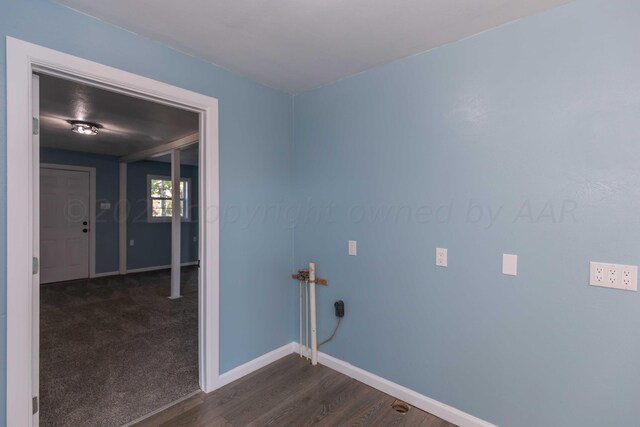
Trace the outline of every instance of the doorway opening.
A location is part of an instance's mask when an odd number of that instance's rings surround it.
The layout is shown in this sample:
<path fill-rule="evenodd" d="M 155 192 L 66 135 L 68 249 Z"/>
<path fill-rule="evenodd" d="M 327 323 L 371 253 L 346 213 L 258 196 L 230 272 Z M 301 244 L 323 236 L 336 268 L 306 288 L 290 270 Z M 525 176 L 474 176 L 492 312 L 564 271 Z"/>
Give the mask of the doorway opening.
<path fill-rule="evenodd" d="M 191 370 L 196 372 L 192 384 L 207 392 L 218 387 L 218 261 L 219 233 L 217 216 L 218 188 L 217 100 L 205 96 L 8 37 L 7 42 L 7 78 L 13 83 L 7 90 L 8 199 L 7 220 L 8 229 L 7 348 L 7 387 L 13 391 L 7 398 L 7 422 L 11 425 L 40 425 L 40 369 L 54 367 L 62 353 L 54 350 L 45 355 L 40 350 L 40 309 L 52 308 L 40 304 L 41 290 L 66 288 L 71 290 L 58 299 L 73 298 L 94 288 L 98 293 L 125 296 L 125 300 L 136 302 L 149 299 L 149 289 L 155 289 L 171 313 L 189 313 L 197 331 L 190 341 L 197 350 Z M 142 149 L 113 155 L 117 159 L 115 179 L 101 179 L 99 165 L 81 165 L 52 150 L 74 152 L 63 147 L 40 147 L 40 137 L 46 135 L 46 121 L 60 121 L 60 117 L 40 117 L 39 76 L 81 85 L 119 95 L 195 114 L 197 124 L 195 142 L 192 134 L 168 142 L 153 140 L 154 144 Z M 168 264 L 140 268 L 136 273 L 131 265 L 135 257 L 127 245 L 125 253 L 121 250 L 130 225 L 127 174 L 143 164 L 165 163 L 171 185 L 163 184 L 171 202 L 164 201 L 164 216 L 171 212 L 171 222 L 158 222 L 158 226 L 171 226 L 171 239 L 180 242 L 182 219 L 172 208 L 197 200 L 197 204 L 182 208 L 197 213 L 190 218 L 198 218 L 195 236 L 185 233 L 188 242 L 197 248 L 195 265 L 181 267 L 182 244 L 171 245 Z M 108 341 L 109 335 L 93 329 L 96 324 L 108 322 L 117 317 L 107 308 L 94 308 L 90 311 L 103 315 L 74 324 L 70 335 L 79 350 L 95 352 L 83 354 L 95 365 L 103 352 L 88 345 Z M 198 154 L 198 172 L 184 191 L 191 190 L 188 199 L 180 195 L 181 172 L 180 155 L 188 146 Z M 102 210 L 115 215 L 118 221 L 102 236 L 116 235 L 115 270 L 104 269 L 114 259 L 114 252 L 101 243 L 100 229 Z M 100 201 L 101 183 L 117 183 L 116 197 Z M 130 308 L 124 308 L 121 318 L 130 321 L 124 332 L 140 331 Z M 66 120 L 67 130 L 77 127 L 73 120 L 88 121 L 80 107 Z M 148 308 L 145 325 L 161 324 L 162 313 Z M 53 308 L 50 318 L 62 322 L 79 321 L 64 316 L 65 309 Z M 86 138 L 92 138 L 95 130 L 108 132 L 108 127 L 88 125 L 81 128 Z M 140 387 L 147 387 L 144 374 L 130 379 Z M 167 345 L 154 353 L 159 358 L 170 353 Z M 59 283 L 41 285 L 42 266 L 51 270 L 43 276 L 44 282 Z M 136 354 L 135 348 L 124 346 L 120 353 Z M 83 156 L 99 156 L 103 154 L 80 149 Z M 109 287 L 105 282 L 125 278 L 123 283 Z M 56 212 L 41 211 L 42 197 L 48 198 L 43 205 Z M 54 218 L 60 211 L 60 200 L 64 200 L 61 218 Z M 137 345 L 146 339 L 132 339 L 130 345 Z M 49 365 L 41 364 L 41 356 L 48 357 Z M 155 130 L 146 128 L 145 135 L 154 135 Z M 189 287 L 193 288 L 191 302 L 187 296 Z M 49 252 L 43 260 L 41 246 Z M 41 225 L 52 228 L 41 234 Z M 153 284 L 166 279 L 165 287 Z M 153 199 L 145 192 L 145 204 Z M 134 419 L 142 414 L 122 415 Z M 162 160 L 169 153 L 172 163 Z M 52 395 L 62 390 L 54 385 Z M 112 125 L 114 133 L 123 130 Z M 156 409 L 155 403 L 150 403 L 149 410 Z M 105 401 L 94 394 L 100 404 Z M 138 135 L 133 142 L 144 140 Z M 146 189 L 147 175 L 142 181 Z M 40 186 L 48 186 L 41 194 Z M 169 266 L 171 270 L 157 270 Z"/>
<path fill-rule="evenodd" d="M 59 426 L 125 424 L 198 390 L 198 205 L 199 195 L 198 140 L 198 114 L 38 72 L 34 77 L 34 95 L 38 96 L 40 175 L 40 328 L 39 411 L 41 424 Z"/>

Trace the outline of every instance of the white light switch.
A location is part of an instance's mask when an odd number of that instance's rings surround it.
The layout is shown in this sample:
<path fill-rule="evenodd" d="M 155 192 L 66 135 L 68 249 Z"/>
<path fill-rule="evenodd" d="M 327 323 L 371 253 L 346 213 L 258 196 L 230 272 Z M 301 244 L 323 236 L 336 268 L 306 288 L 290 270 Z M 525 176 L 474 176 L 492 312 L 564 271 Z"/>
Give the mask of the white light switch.
<path fill-rule="evenodd" d="M 110 209 L 111 206 L 109 202 L 101 202 L 100 205 L 100 209 L 102 210 L 106 210 Z"/>
<path fill-rule="evenodd" d="M 436 266 L 445 267 L 447 267 L 447 249 L 445 248 L 436 248 Z"/>
<path fill-rule="evenodd" d="M 356 256 L 357 254 L 357 242 L 353 240 L 349 240 L 348 243 L 348 254 L 351 256 Z"/>
<path fill-rule="evenodd" d="M 517 255 L 509 254 L 503 254 L 503 263 L 502 270 L 503 274 L 508 275 L 517 276 Z"/>

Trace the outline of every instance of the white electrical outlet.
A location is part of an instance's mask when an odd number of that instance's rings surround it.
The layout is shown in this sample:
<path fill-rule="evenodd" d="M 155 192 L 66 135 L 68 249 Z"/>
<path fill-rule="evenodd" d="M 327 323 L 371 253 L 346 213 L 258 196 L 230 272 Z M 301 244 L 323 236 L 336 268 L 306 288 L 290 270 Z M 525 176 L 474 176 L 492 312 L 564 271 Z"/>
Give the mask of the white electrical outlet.
<path fill-rule="evenodd" d="M 351 256 L 356 256 L 357 254 L 357 242 L 353 240 L 349 240 L 348 243 L 348 255 Z"/>
<path fill-rule="evenodd" d="M 607 278 L 607 282 L 610 287 L 617 287 L 618 283 L 618 269 L 616 265 L 608 265 L 606 269 Z"/>
<path fill-rule="evenodd" d="M 445 267 L 447 267 L 447 249 L 445 248 L 436 248 L 436 266 Z"/>
<path fill-rule="evenodd" d="M 590 262 L 590 285 L 594 286 L 633 291 L 637 291 L 637 266 L 629 265 L 624 265 L 595 262 Z"/>
<path fill-rule="evenodd" d="M 590 262 L 590 284 L 596 286 L 606 286 L 605 281 L 605 265 L 601 263 Z"/>
<path fill-rule="evenodd" d="M 621 289 L 629 290 L 633 291 L 637 291 L 637 276 L 638 270 L 637 266 L 626 265 L 621 267 L 619 278 Z"/>

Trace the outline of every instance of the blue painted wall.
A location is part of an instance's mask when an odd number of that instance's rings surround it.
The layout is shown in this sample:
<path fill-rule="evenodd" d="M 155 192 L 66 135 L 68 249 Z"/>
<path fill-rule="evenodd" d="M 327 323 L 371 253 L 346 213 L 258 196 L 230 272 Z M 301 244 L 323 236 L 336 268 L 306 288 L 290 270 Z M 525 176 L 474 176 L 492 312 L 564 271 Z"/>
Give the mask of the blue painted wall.
<path fill-rule="evenodd" d="M 281 295 L 286 294 L 291 284 L 287 278 L 291 271 L 293 259 L 292 246 L 293 230 L 277 215 L 248 216 L 253 212 L 263 212 L 270 207 L 279 208 L 287 204 L 290 196 L 292 143 L 291 137 L 292 105 L 291 97 L 132 33 L 78 13 L 46 0 L 0 0 L 0 149 L 0 308 L 0 420 L 5 419 L 6 313 L 6 140 L 6 92 L 5 35 L 15 37 L 215 97 L 219 99 L 220 147 L 221 238 L 220 289 L 221 304 L 220 311 L 220 368 L 224 372 L 290 341 L 291 308 Z"/>
<path fill-rule="evenodd" d="M 96 236 L 96 273 L 101 273 L 118 271 L 118 214 L 117 210 L 118 198 L 119 163 L 117 157 L 99 155 L 47 148 L 40 149 L 41 163 L 46 163 L 92 167 L 96 167 L 96 221 L 94 225 L 94 229 Z M 111 204 L 111 209 L 102 211 L 99 207 L 102 202 L 107 202 Z"/>
<path fill-rule="evenodd" d="M 40 162 L 92 167 L 96 167 L 96 273 L 102 273 L 118 271 L 118 214 L 117 210 L 119 185 L 119 163 L 117 157 L 91 154 L 47 148 L 42 148 Z M 170 163 L 147 161 L 129 164 L 128 171 L 128 196 L 130 203 L 130 209 L 127 228 L 128 240 L 134 239 L 136 245 L 127 247 L 128 269 L 134 269 L 159 266 L 170 264 L 171 248 L 171 223 L 147 223 L 147 174 L 170 176 Z M 181 165 L 181 175 L 191 180 L 191 204 L 192 221 L 182 223 L 181 246 L 181 254 L 182 262 L 193 262 L 198 260 L 198 243 L 193 241 L 193 237 L 198 235 L 198 170 L 196 166 Z M 109 202 L 112 207 L 107 210 L 100 210 L 101 202 Z"/>
<path fill-rule="evenodd" d="M 295 263 L 298 268 L 315 259 L 319 274 L 330 279 L 330 286 L 319 290 L 319 335 L 329 335 L 334 325 L 332 301 L 344 298 L 347 314 L 337 335 L 322 351 L 500 426 L 639 426 L 637 398 L 640 393 L 640 294 L 588 286 L 588 261 L 594 260 L 640 265 L 640 54 L 640 2 L 629 0 L 579 0 L 565 6 L 295 97 L 295 176 L 299 204 L 303 208 L 295 234 Z M 518 277 L 501 275 L 501 253 L 519 255 Z M 449 268 L 435 268 L 435 247 L 449 248 Z M 348 239 L 358 240 L 358 257 L 347 257 Z"/>
<path fill-rule="evenodd" d="M 43 0 L 0 1 L 0 35 L 10 35 L 220 98 L 221 216 L 221 367 L 223 372 L 296 338 L 294 305 L 281 298 L 290 288 L 289 271 L 313 258 L 332 285 L 319 291 L 319 334 L 328 334 L 333 326 L 332 302 L 340 297 L 346 301 L 347 316 L 337 336 L 323 351 L 496 424 L 512 426 L 568 425 L 572 426 L 637 425 L 636 397 L 640 391 L 640 345 L 637 339 L 639 294 L 588 287 L 588 260 L 640 264 L 640 242 L 637 238 L 640 149 L 640 56 L 636 55 L 640 5 L 632 0 L 583 0 L 296 97 L 293 148 L 291 98 L 146 39 Z M 6 189 L 6 126 L 4 43 L 0 43 L 0 185 Z M 0 346 L 6 344 L 6 245 L 0 245 Z M 501 252 L 519 254 L 519 276 L 500 275 Z M 298 200 L 296 238 L 287 223 L 292 185 Z M 437 269 L 434 265 L 434 247 L 449 248 L 449 268 Z M 5 413 L 4 346 L 0 354 L 0 417 Z M 6 239 L 6 197 L 0 195 L 0 242 Z M 347 239 L 358 240 L 358 257 L 346 256 Z"/>
<path fill-rule="evenodd" d="M 129 164 L 127 172 L 127 193 L 130 204 L 130 211 L 127 228 L 128 241 L 134 239 L 134 246 L 128 246 L 127 255 L 127 261 L 128 269 L 134 269 L 166 265 L 171 264 L 171 222 L 148 222 L 147 215 L 147 175 L 157 175 L 171 177 L 171 167 L 170 163 L 151 161 L 144 161 Z M 191 221 L 182 222 L 181 233 L 181 262 L 192 262 L 198 260 L 198 242 L 193 242 L 193 237 L 198 237 L 198 167 L 181 164 L 181 177 L 191 179 Z"/>

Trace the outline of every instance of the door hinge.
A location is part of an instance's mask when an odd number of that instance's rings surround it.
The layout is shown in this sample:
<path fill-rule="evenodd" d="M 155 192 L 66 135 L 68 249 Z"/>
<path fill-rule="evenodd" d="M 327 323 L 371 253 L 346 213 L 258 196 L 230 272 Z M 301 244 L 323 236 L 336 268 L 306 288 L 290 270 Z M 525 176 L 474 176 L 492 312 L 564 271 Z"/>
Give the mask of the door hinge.
<path fill-rule="evenodd" d="M 38 396 L 34 396 L 32 399 L 32 414 L 36 414 L 38 411 Z"/>
<path fill-rule="evenodd" d="M 32 274 L 38 274 L 39 270 L 39 260 L 37 257 L 33 257 L 32 260 Z"/>
<path fill-rule="evenodd" d="M 198 258 L 197 264 L 197 268 L 200 268 L 201 266 L 200 258 L 199 260 Z"/>
<path fill-rule="evenodd" d="M 32 126 L 33 130 L 33 135 L 38 135 L 39 133 L 39 119 L 34 117 L 33 120 Z"/>

